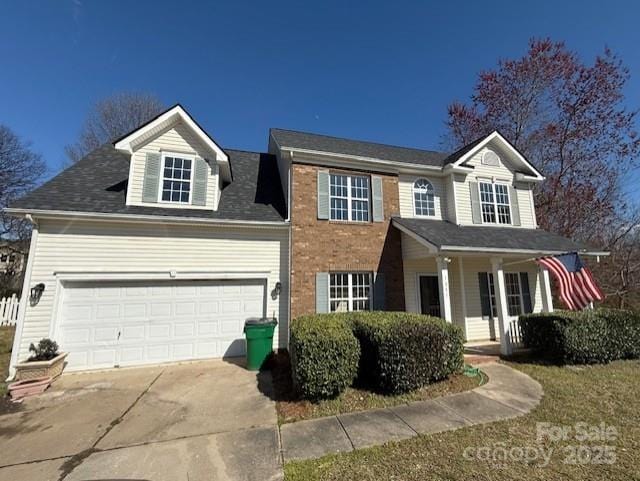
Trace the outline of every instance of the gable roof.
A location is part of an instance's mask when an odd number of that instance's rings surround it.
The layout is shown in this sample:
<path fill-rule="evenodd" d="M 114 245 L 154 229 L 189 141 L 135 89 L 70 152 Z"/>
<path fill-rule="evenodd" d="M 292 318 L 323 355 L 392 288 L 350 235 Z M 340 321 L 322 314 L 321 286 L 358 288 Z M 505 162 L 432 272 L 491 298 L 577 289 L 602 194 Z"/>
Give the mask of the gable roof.
<path fill-rule="evenodd" d="M 569 252 L 587 252 L 595 254 L 605 254 L 601 252 L 595 252 L 587 246 L 573 241 L 562 236 L 539 229 L 487 226 L 462 226 L 446 221 L 437 220 L 393 217 L 393 224 L 405 232 L 410 231 L 413 235 L 422 239 L 437 250 L 449 251 L 504 252 L 517 252 L 535 254 L 557 254 Z"/>
<path fill-rule="evenodd" d="M 318 152 L 324 152 L 407 163 L 411 164 L 440 167 L 444 165 L 443 161 L 447 158 L 447 153 L 396 146 L 372 142 L 355 140 L 318 134 L 275 128 L 271 128 L 270 133 L 271 137 L 277 142 L 281 149 L 288 148 Z"/>
<path fill-rule="evenodd" d="M 232 179 L 231 169 L 228 155 L 188 113 L 180 104 L 177 104 L 168 109 L 132 131 L 116 140 L 113 144 L 116 149 L 127 153 L 131 153 L 147 141 L 179 122 L 183 123 L 192 130 L 202 143 L 209 151 L 220 167 L 223 179 L 229 183 Z"/>
<path fill-rule="evenodd" d="M 226 151 L 234 166 L 234 181 L 223 189 L 218 210 L 137 206 L 127 206 L 125 202 L 130 163 L 128 154 L 118 151 L 110 144 L 105 144 L 38 188 L 12 204 L 10 209 L 142 215 L 246 221 L 259 221 L 282 222 L 286 217 L 286 208 L 275 157 L 269 154 L 230 150 Z"/>
<path fill-rule="evenodd" d="M 501 143 L 503 147 L 507 149 L 517 160 L 534 174 L 533 178 L 537 180 L 544 180 L 544 176 L 497 130 L 490 134 L 482 137 L 461 148 L 447 159 L 454 167 L 464 165 L 470 159 L 473 154 L 493 140 Z"/>

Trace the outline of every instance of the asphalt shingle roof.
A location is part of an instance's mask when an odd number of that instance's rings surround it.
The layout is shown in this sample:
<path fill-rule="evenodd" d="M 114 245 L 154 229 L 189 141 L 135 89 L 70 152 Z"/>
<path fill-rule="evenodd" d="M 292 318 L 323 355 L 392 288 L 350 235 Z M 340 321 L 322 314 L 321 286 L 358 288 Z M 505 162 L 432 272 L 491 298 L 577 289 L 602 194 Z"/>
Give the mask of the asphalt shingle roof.
<path fill-rule="evenodd" d="M 269 131 L 280 147 L 286 147 L 373 158 L 398 162 L 431 166 L 442 167 L 449 154 L 440 152 L 402 147 L 370 142 L 354 140 L 317 134 L 273 128 Z"/>
<path fill-rule="evenodd" d="M 485 226 L 460 226 L 447 221 L 436 220 L 393 217 L 394 222 L 416 234 L 439 248 L 444 246 L 453 247 L 463 247 L 483 249 L 508 249 L 549 252 L 568 252 L 585 250 L 589 247 L 558 235 L 539 229 L 518 228 Z"/>
<path fill-rule="evenodd" d="M 208 218 L 215 219 L 257 221 L 283 221 L 286 217 L 286 209 L 275 156 L 268 154 L 224 149 L 233 165 L 234 181 L 223 189 L 218 210 L 184 209 L 138 206 L 126 206 L 125 201 L 129 171 L 129 155 L 116 150 L 111 144 L 105 144 L 32 192 L 12 204 L 11 208 L 101 213 L 111 213 Z"/>

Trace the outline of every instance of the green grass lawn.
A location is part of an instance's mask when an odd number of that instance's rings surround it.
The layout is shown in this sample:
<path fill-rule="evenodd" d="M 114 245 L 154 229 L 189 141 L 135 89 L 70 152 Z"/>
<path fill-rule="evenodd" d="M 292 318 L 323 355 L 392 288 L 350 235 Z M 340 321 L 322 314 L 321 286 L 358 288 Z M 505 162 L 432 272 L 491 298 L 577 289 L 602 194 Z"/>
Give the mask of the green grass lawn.
<path fill-rule="evenodd" d="M 608 365 L 580 367 L 562 367 L 531 364 L 511 364 L 516 368 L 536 379 L 542 384 L 545 394 L 541 403 L 532 413 L 520 418 L 422 437 L 341 455 L 334 455 L 312 461 L 288 463 L 285 467 L 286 481 L 335 480 L 400 480 L 404 481 L 447 480 L 560 480 L 640 480 L 640 361 L 618 361 Z M 616 440 L 577 441 L 575 427 L 579 421 L 598 428 L 603 423 L 616 429 L 618 434 Z M 555 426 L 569 426 L 572 430 L 564 441 L 552 441 L 546 438 L 539 444 L 536 439 L 537 423 L 550 423 Z M 544 467 L 542 458 L 528 462 L 518 458 L 521 452 L 512 448 L 529 448 L 531 456 L 541 448 L 550 456 L 548 465 Z M 499 454 L 502 446 L 515 456 L 503 462 L 484 459 L 486 452 Z M 593 460 L 601 453 L 600 461 L 609 460 L 612 452 L 616 460 L 611 464 L 594 464 Z M 469 449 L 488 447 L 488 450 L 465 450 Z M 573 465 L 564 461 L 577 461 Z"/>
<path fill-rule="evenodd" d="M 0 326 L 0 397 L 4 397 L 6 393 L 6 383 L 4 382 L 8 375 L 8 370 L 10 361 L 11 351 L 15 329 L 13 326 Z"/>

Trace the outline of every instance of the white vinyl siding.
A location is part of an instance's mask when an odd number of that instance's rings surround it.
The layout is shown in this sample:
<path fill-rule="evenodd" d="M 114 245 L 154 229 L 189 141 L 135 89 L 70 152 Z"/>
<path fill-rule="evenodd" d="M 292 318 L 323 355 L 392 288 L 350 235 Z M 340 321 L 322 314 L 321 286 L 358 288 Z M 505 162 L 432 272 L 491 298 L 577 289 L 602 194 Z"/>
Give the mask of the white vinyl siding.
<path fill-rule="evenodd" d="M 473 225 L 471 205 L 470 189 L 468 183 L 472 181 L 481 182 L 490 179 L 500 183 L 515 185 L 520 215 L 521 228 L 535 228 L 536 224 L 534 215 L 532 190 L 529 184 L 514 182 L 515 170 L 508 159 L 508 154 L 500 151 L 500 147 L 496 144 L 487 147 L 499 154 L 501 161 L 499 166 L 490 166 L 482 163 L 482 156 L 488 148 L 483 148 L 469 159 L 468 165 L 474 167 L 473 173 L 464 176 L 456 175 L 453 184 L 456 206 L 457 223 L 463 225 Z M 453 196 L 449 195 L 449 201 L 453 203 Z"/>
<path fill-rule="evenodd" d="M 214 163 L 213 168 L 209 162 L 209 176 L 207 184 L 206 206 L 198 206 L 175 203 L 148 204 L 142 201 L 142 190 L 144 179 L 146 156 L 147 152 L 168 152 L 176 155 L 185 154 L 188 159 L 197 156 L 206 158 L 204 146 L 195 134 L 183 124 L 179 123 L 134 151 L 131 157 L 132 163 L 131 176 L 129 180 L 128 205 L 143 205 L 170 208 L 214 209 L 217 205 L 220 196 L 218 168 Z M 163 173 L 161 168 L 161 178 Z"/>
<path fill-rule="evenodd" d="M 288 327 L 288 231 L 284 229 L 254 229 L 235 227 L 135 224 L 131 223 L 41 220 L 37 246 L 33 266 L 31 286 L 43 281 L 45 290 L 39 303 L 35 307 L 27 306 L 23 333 L 18 359 L 26 358 L 28 345 L 50 335 L 51 321 L 56 315 L 54 304 L 57 284 L 55 273 L 116 273 L 137 275 L 160 272 L 170 281 L 169 272 L 174 271 L 183 277 L 201 272 L 266 272 L 267 286 L 266 314 L 279 318 L 274 346 L 286 347 Z M 278 298 L 273 299 L 271 293 L 278 281 L 282 282 L 282 290 Z"/>
<path fill-rule="evenodd" d="M 446 219 L 446 212 L 443 211 L 446 209 L 445 192 L 445 187 L 442 178 L 429 177 L 412 175 L 401 174 L 398 179 L 400 216 L 407 218 L 417 217 L 415 213 L 414 192 L 413 188 L 416 180 L 422 178 L 430 182 L 434 190 L 434 206 L 435 210 L 434 215 L 426 218 L 441 220 Z"/>

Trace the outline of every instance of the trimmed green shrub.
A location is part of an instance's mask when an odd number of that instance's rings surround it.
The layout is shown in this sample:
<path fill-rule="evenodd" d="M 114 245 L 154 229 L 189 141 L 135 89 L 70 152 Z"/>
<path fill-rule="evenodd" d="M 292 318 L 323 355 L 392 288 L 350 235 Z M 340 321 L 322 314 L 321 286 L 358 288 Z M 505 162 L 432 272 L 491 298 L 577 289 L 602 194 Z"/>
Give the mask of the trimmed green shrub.
<path fill-rule="evenodd" d="M 611 309 L 599 309 L 575 312 L 565 311 L 526 315 L 519 317 L 524 345 L 561 363 L 570 364 L 583 364 L 604 363 L 619 359 L 640 358 L 640 316 L 637 312 Z"/>
<path fill-rule="evenodd" d="M 349 324 L 344 315 L 326 314 L 303 316 L 294 320 L 291 325 L 289 348 L 291 357 L 292 375 L 295 388 L 306 398 L 311 400 L 335 397 L 352 384 L 356 377 L 358 369 L 358 362 L 360 355 L 360 347 L 358 341 L 354 335 Z"/>
<path fill-rule="evenodd" d="M 391 393 L 403 393 L 422 387 L 431 382 L 442 380 L 463 368 L 463 336 L 460 328 L 440 319 L 422 315 L 400 312 L 363 312 L 351 314 L 349 318 L 361 347 L 361 355 L 359 367 L 359 379 L 381 391 Z"/>

